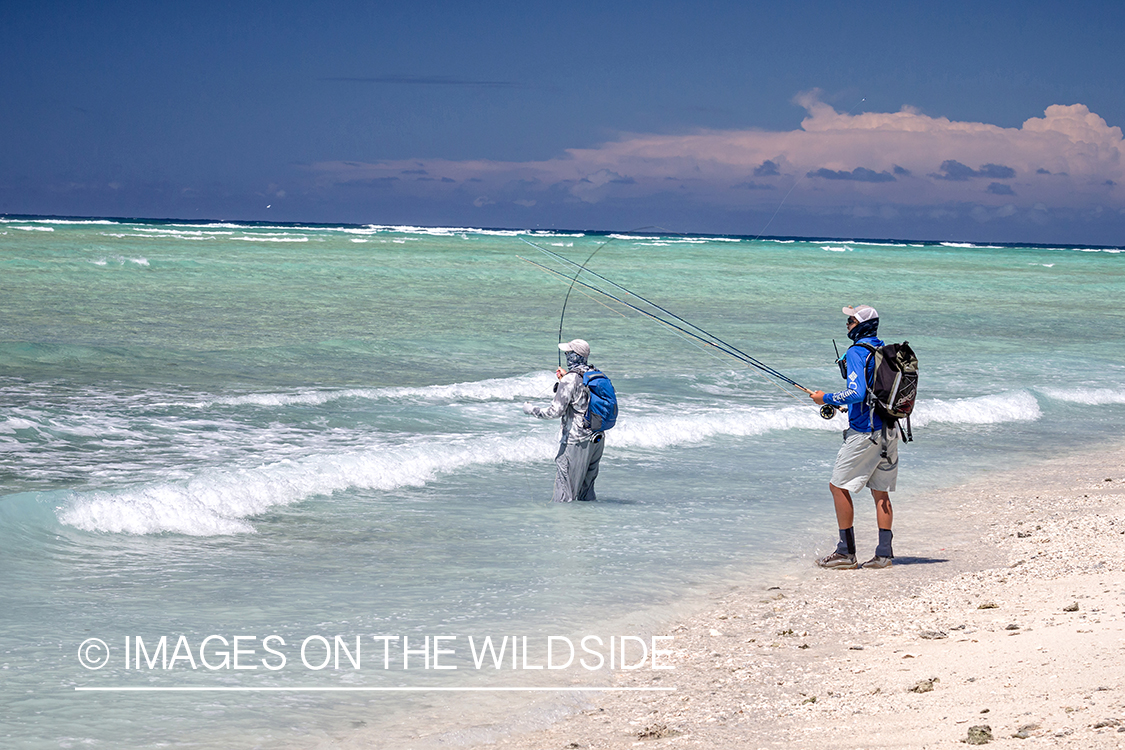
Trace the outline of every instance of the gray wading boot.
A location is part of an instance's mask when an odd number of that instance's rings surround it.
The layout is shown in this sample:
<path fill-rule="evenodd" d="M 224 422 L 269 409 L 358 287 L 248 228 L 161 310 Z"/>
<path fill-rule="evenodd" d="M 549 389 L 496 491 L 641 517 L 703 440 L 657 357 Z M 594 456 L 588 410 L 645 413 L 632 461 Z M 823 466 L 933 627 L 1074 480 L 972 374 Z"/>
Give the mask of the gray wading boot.
<path fill-rule="evenodd" d="M 825 557 L 817 559 L 816 563 L 819 567 L 831 569 L 853 569 L 857 568 L 857 557 L 853 554 L 843 554 L 838 552 L 835 552 Z"/>

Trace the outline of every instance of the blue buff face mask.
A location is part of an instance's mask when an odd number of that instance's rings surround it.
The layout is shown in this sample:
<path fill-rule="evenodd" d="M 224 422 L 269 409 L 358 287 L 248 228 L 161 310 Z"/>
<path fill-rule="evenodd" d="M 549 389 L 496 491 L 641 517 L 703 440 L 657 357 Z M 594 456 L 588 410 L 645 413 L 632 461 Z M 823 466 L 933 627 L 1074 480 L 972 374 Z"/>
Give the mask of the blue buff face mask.
<path fill-rule="evenodd" d="M 567 370 L 573 370 L 578 366 L 587 364 L 586 358 L 574 352 L 566 352 Z"/>
<path fill-rule="evenodd" d="M 878 318 L 859 323 L 848 332 L 848 337 L 854 342 L 862 338 L 872 337 L 876 336 L 879 322 Z"/>

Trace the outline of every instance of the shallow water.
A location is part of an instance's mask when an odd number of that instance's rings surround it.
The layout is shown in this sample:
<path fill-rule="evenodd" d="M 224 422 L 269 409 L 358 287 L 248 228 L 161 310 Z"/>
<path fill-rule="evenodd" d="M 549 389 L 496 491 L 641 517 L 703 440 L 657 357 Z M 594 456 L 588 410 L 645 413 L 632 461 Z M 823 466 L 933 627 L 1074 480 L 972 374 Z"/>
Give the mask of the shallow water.
<path fill-rule="evenodd" d="M 0 733 L 27 747 L 112 746 L 228 747 L 301 746 L 359 731 L 390 737 L 457 727 L 457 693 L 89 693 L 74 687 L 452 687 L 604 683 L 605 673 L 472 670 L 464 647 L 448 660 L 459 670 L 305 669 L 293 647 L 309 636 L 363 638 L 368 658 L 378 646 L 371 636 L 529 636 L 644 633 L 689 592 L 807 560 L 833 542 L 835 526 L 824 488 L 844 420 L 823 421 L 805 398 L 795 398 L 732 359 L 704 348 L 611 301 L 571 293 L 562 334 L 591 341 L 593 363 L 612 375 L 623 415 L 610 434 L 596 504 L 549 504 L 557 425 L 526 418 L 519 405 L 550 398 L 565 283 L 519 257 L 566 269 L 510 232 L 408 228 L 78 223 L 8 219 L 0 223 L 0 567 L 5 577 L 1 693 L 10 709 Z M 839 388 L 832 341 L 847 343 L 840 306 L 867 302 L 880 309 L 885 341 L 909 340 L 921 360 L 923 389 L 896 496 L 897 524 L 910 524 L 912 498 L 992 467 L 1028 464 L 1044 454 L 1092 449 L 1118 435 L 1125 412 L 1122 254 L 1093 248 L 1038 248 L 542 234 L 525 236 L 580 263 L 601 246 L 588 267 L 695 323 L 812 388 Z M 124 668 L 124 638 L 185 640 L 196 649 L 207 635 L 256 637 L 255 665 L 270 633 L 286 638 L 290 662 L 284 669 Z M 83 669 L 77 647 L 92 636 L 107 641 L 113 658 L 103 670 Z"/>

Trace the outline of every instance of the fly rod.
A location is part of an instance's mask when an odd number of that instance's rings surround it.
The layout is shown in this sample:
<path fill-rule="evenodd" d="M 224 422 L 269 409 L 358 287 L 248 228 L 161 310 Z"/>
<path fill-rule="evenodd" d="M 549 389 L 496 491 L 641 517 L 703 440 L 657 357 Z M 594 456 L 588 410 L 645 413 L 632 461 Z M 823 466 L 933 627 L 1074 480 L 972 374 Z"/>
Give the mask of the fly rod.
<path fill-rule="evenodd" d="M 799 389 L 808 394 L 814 393 L 790 378 L 763 364 L 712 336 L 707 338 L 628 302 L 613 294 L 583 281 L 574 279 L 574 283 L 617 302 L 664 325 L 760 370 L 767 374 Z M 517 256 L 521 259 L 547 272 L 567 280 L 571 278 L 556 270 L 530 259 Z M 653 304 L 637 295 L 632 295 L 648 304 Z M 685 322 L 689 326 L 693 325 Z"/>
<path fill-rule="evenodd" d="M 702 328 L 686 320 L 657 304 L 613 281 L 560 255 L 520 237 L 525 243 L 560 261 L 579 268 L 579 274 L 583 271 L 607 283 L 625 293 L 671 317 L 675 320 L 699 332 L 702 336 L 670 323 L 655 315 L 630 304 L 601 289 L 577 280 L 577 275 L 574 281 L 584 286 L 693 337 L 750 365 L 809 394 L 813 392 L 772 367 L 749 355 Z M 527 261 L 558 274 L 563 275 L 533 261 Z"/>

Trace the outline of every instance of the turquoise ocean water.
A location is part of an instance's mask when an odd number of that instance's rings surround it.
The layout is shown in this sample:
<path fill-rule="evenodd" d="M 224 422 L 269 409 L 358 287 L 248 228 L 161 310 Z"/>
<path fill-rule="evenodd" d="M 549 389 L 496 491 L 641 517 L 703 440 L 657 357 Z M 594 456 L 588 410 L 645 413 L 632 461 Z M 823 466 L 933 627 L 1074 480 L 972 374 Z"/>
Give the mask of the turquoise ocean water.
<path fill-rule="evenodd" d="M 610 684 L 601 672 L 473 669 L 461 639 L 447 671 L 374 667 L 375 635 L 408 636 L 413 649 L 427 637 L 651 634 L 692 592 L 810 564 L 836 537 L 826 484 L 844 420 L 823 421 L 807 399 L 796 399 L 732 359 L 717 355 L 614 303 L 573 291 L 563 325 L 564 338 L 585 337 L 620 394 L 622 417 L 608 437 L 596 504 L 549 504 L 558 424 L 526 418 L 519 406 L 550 399 L 565 283 L 519 257 L 564 269 L 521 238 L 582 263 L 597 248 L 590 267 L 814 388 L 839 388 L 832 340 L 846 344 L 841 305 L 867 303 L 880 310 L 885 341 L 909 340 L 921 360 L 922 384 L 913 444 L 903 448 L 895 522 L 909 525 L 915 497 L 994 467 L 1029 466 L 1040 456 L 1088 450 L 1121 437 L 1125 414 L 1125 256 L 1113 249 L 516 232 L 452 229 L 8 219 L 0 221 L 0 652 L 0 743 L 7 747 L 301 747 L 403 739 L 482 723 L 517 699 L 498 694 L 475 707 L 457 692 L 154 692 L 148 688 L 473 687 Z M 241 641 L 256 669 L 125 666 L 125 639 L 185 641 L 198 661 L 201 641 L 212 635 Z M 364 640 L 365 667 L 310 669 L 300 663 L 299 643 L 313 635 L 332 643 Z M 267 669 L 261 639 L 274 633 L 286 641 L 287 667 Z M 110 647 L 105 668 L 86 669 L 78 651 L 92 637 Z M 859 544 L 873 547 L 866 521 L 860 514 Z M 87 687 L 146 688 L 136 692 L 92 692 Z M 314 664 L 326 654 L 317 640 L 308 653 Z"/>

